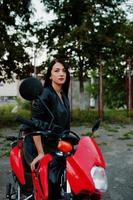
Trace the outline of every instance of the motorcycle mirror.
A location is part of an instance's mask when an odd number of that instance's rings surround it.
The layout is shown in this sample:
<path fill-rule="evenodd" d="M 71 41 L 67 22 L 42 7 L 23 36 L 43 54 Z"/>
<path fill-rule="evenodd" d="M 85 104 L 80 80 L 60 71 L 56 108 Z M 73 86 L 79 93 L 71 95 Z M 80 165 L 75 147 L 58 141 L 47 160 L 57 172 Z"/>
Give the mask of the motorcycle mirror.
<path fill-rule="evenodd" d="M 92 128 L 92 133 L 93 133 L 98 130 L 99 127 L 101 122 L 101 119 L 98 119 Z"/>
<path fill-rule="evenodd" d="M 25 79 L 24 79 L 20 85 L 19 90 L 20 95 L 26 100 L 27 100 L 31 101 L 35 99 L 42 93 L 43 89 L 43 87 L 41 81 L 40 81 L 37 79 L 33 77 L 29 77 Z"/>

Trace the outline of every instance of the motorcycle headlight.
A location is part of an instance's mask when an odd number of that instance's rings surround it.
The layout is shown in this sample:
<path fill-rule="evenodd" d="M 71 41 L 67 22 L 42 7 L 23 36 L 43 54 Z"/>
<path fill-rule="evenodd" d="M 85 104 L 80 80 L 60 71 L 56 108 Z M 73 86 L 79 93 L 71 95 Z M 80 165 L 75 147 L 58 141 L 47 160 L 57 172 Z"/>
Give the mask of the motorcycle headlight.
<path fill-rule="evenodd" d="M 91 169 L 91 175 L 93 179 L 95 186 L 96 189 L 102 192 L 106 192 L 108 186 L 106 173 L 104 168 L 95 166 Z"/>

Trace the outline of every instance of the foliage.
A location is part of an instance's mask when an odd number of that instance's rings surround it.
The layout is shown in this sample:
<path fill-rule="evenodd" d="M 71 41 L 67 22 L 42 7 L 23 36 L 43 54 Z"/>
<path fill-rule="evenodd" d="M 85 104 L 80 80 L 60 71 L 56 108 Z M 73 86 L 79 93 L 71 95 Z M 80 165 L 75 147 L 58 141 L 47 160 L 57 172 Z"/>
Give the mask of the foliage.
<path fill-rule="evenodd" d="M 94 69 L 93 72 L 92 70 L 90 74 L 91 78 L 91 81 L 86 85 L 85 90 L 92 98 L 97 99 L 99 90 L 98 83 L 98 77 L 96 76 L 98 76 L 96 71 Z"/>
<path fill-rule="evenodd" d="M 88 76 L 88 70 L 91 69 L 97 68 L 99 63 L 103 60 L 106 61 L 107 65 L 112 69 L 116 67 L 116 60 L 119 59 L 120 64 L 121 58 L 126 59 L 127 56 L 129 56 L 129 49 L 128 44 L 132 42 L 131 29 L 129 30 L 125 14 L 120 8 L 120 5 L 125 1 L 123 0 L 116 1 L 112 0 L 107 2 L 103 0 L 101 1 L 98 0 L 96 1 L 68 0 L 68 1 L 43 0 L 44 3 L 48 12 L 53 11 L 56 15 L 56 19 L 55 19 L 45 27 L 44 42 L 47 47 L 49 51 L 49 56 L 53 56 L 58 54 L 58 56 L 66 58 L 70 63 L 71 67 L 73 70 L 74 76 L 78 77 L 80 82 L 80 86 L 81 92 L 83 89 L 83 82 Z M 113 58 L 111 64 L 110 62 L 110 58 Z"/>
<path fill-rule="evenodd" d="M 126 99 L 126 93 L 125 82 L 125 78 L 123 78 L 118 75 L 118 73 L 113 74 L 115 75 L 111 75 L 111 76 L 107 78 L 107 77 L 105 78 L 104 91 L 104 98 L 105 106 L 107 106 L 109 108 L 124 108 L 126 105 L 127 104 Z M 119 78 L 117 77 L 119 76 Z"/>
<path fill-rule="evenodd" d="M 124 86 L 125 76 L 125 64 L 123 64 L 129 57 L 132 58 L 133 46 L 133 22 L 128 21 L 124 12 L 120 6 L 126 0 L 112 0 L 108 1 L 102 0 L 91 1 L 83 0 L 42 0 L 48 13 L 51 11 L 56 15 L 56 18 L 46 25 L 42 27 L 40 22 L 36 22 L 32 24 L 30 19 L 33 15 L 33 11 L 30 4 L 30 0 L 1 0 L 0 5 L 0 33 L 1 37 L 0 46 L 0 81 L 8 80 L 12 78 L 14 73 L 21 78 L 27 76 L 31 71 L 32 65 L 31 67 L 29 55 L 26 52 L 25 48 L 33 46 L 30 38 L 36 35 L 38 41 L 35 45 L 38 47 L 42 45 L 46 46 L 49 55 L 47 61 L 50 61 L 52 57 L 56 57 L 58 56 L 67 59 L 71 67 L 73 75 L 79 79 L 80 83 L 80 90 L 83 91 L 84 86 L 83 82 L 90 76 L 90 70 L 98 70 L 99 64 L 104 63 L 104 101 L 106 106 L 110 108 L 118 107 L 122 107 L 126 104 L 125 84 Z M 88 87 L 88 91 L 95 96 L 98 92 L 97 83 Z M 48 62 L 45 62 L 42 67 L 45 68 Z"/>
<path fill-rule="evenodd" d="M 1 37 L 0 44 L 0 80 L 4 81 L 9 80 L 14 78 L 14 74 L 21 78 L 22 77 L 29 75 L 30 71 L 31 71 L 31 67 L 28 52 L 27 54 L 26 49 L 27 45 L 29 47 L 33 45 L 30 41 L 29 38 L 35 34 L 35 24 L 32 24 L 30 19 L 32 15 L 32 11 L 29 6 L 30 4 L 30 0 L 1 0 L 0 5 L 0 33 Z"/>
<path fill-rule="evenodd" d="M 30 109 L 27 109 L 27 104 L 25 109 L 25 102 L 21 102 L 20 107 L 19 105 L 18 112 L 16 113 L 12 113 L 12 108 L 13 110 L 14 105 L 8 105 L 0 106 L 0 114 L 1 112 L 0 119 L 1 123 L 0 124 L 0 128 L 5 127 L 13 127 L 17 125 L 19 125 L 15 120 L 16 116 L 19 115 L 24 117 L 25 118 L 29 119 L 31 116 Z M 77 125 L 75 126 L 86 125 L 92 125 L 98 118 L 97 110 L 93 109 L 84 110 L 76 109 L 71 111 L 71 125 Z M 126 110 L 119 110 L 107 109 L 109 110 L 105 110 L 105 116 L 103 120 L 104 123 L 117 123 L 122 124 L 131 123 L 133 122 L 132 119 L 127 117 L 127 113 Z M 132 115 L 133 117 L 133 112 Z"/>
<path fill-rule="evenodd" d="M 92 83 L 94 84 L 88 84 L 85 89 L 88 94 L 91 94 L 89 95 L 95 99 L 97 98 L 98 94 L 98 84 L 96 83 Z"/>
<path fill-rule="evenodd" d="M 91 123 L 94 123 L 98 117 L 97 115 L 97 111 L 95 110 L 89 110 L 91 109 L 85 110 L 81 110 L 77 108 L 78 109 L 72 110 L 71 115 L 72 120 L 71 120 L 73 124 L 78 125 L 80 125 L 84 123 L 89 123 L 87 124 Z"/>
<path fill-rule="evenodd" d="M 84 110 L 76 109 L 74 111 L 73 109 L 71 116 L 72 114 L 72 125 L 75 125 L 80 126 L 78 125 L 94 124 L 94 123 L 98 118 L 97 114 L 97 110 L 93 109 Z M 118 110 L 112 109 L 108 109 L 106 110 L 105 111 L 105 115 L 103 121 L 105 123 L 111 123 L 126 124 L 131 123 L 133 122 L 132 119 L 127 117 L 127 111 L 125 110 Z M 132 115 L 133 117 L 133 112 Z"/>
<path fill-rule="evenodd" d="M 23 99 L 21 98 L 17 98 L 17 103 L 20 107 L 22 110 L 29 110 L 30 112 L 31 106 L 31 102 Z"/>
<path fill-rule="evenodd" d="M 0 106 L 0 114 L 1 112 L 0 119 L 0 123 L 1 121 L 0 126 L 1 127 L 5 127 L 14 126 L 18 124 L 15 120 L 17 115 L 20 115 L 24 117 L 29 118 L 30 116 L 30 110 L 24 109 L 20 107 L 18 108 L 18 112 L 16 113 L 12 113 L 12 109 L 14 108 L 14 105 L 2 105 L 4 106 Z"/>
<path fill-rule="evenodd" d="M 126 66 L 120 65 L 118 62 L 117 64 L 118 67 L 117 67 L 113 69 L 109 66 L 106 64 L 104 67 L 103 81 L 104 105 L 105 107 L 113 109 L 114 108 L 124 108 L 127 102 L 126 101 L 126 79 L 124 73 L 123 75 L 123 71 L 125 71 Z M 91 74 L 91 79 L 93 79 L 93 83 L 88 83 L 85 89 L 88 94 L 96 100 L 99 94 L 99 90 L 98 75 L 94 70 Z"/>
<path fill-rule="evenodd" d="M 105 110 L 104 122 L 114 123 L 125 124 L 132 123 L 132 118 L 127 117 L 127 110 L 112 109 L 109 109 Z M 132 115 L 133 117 L 133 112 Z"/>

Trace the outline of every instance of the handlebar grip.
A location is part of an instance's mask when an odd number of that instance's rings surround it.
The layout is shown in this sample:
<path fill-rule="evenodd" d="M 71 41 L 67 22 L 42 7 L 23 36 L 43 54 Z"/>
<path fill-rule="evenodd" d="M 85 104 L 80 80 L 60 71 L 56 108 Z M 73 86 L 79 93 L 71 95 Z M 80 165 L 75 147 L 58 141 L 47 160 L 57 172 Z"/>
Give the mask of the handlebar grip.
<path fill-rule="evenodd" d="M 16 119 L 16 121 L 29 126 L 34 127 L 35 127 L 35 125 L 33 121 L 31 120 L 24 119 L 23 117 L 19 116 L 17 116 Z"/>

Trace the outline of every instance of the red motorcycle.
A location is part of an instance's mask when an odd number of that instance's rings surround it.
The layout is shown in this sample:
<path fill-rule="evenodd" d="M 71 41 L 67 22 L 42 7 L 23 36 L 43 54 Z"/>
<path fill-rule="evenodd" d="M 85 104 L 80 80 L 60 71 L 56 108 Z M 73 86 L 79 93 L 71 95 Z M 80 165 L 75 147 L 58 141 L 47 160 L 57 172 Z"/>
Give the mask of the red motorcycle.
<path fill-rule="evenodd" d="M 7 187 L 6 198 L 10 200 L 26 200 L 30 199 L 35 200 L 49 200 L 49 191 L 53 191 L 52 190 L 49 185 L 49 166 L 55 156 L 60 159 L 64 166 L 65 162 L 65 166 L 63 169 L 58 181 L 60 188 L 60 200 L 99 200 L 102 198 L 102 194 L 107 190 L 107 179 L 105 169 L 106 165 L 104 159 L 100 150 L 96 142 L 93 137 L 86 136 L 81 138 L 75 133 L 71 131 L 69 135 L 62 133 L 58 138 L 58 150 L 54 156 L 50 154 L 46 154 L 43 159 L 39 161 L 35 171 L 31 171 L 24 158 L 23 153 L 23 146 L 24 140 L 27 135 L 41 135 L 47 138 L 50 136 L 49 131 L 35 131 L 31 132 L 27 131 L 23 126 L 20 130 L 18 138 L 9 138 L 14 141 L 11 146 L 10 157 L 10 164 L 13 177 L 13 183 L 8 183 Z M 20 117 L 16 120 L 29 126 L 33 126 L 33 122 Z M 100 123 L 99 119 L 92 129 L 92 133 L 98 129 Z"/>

